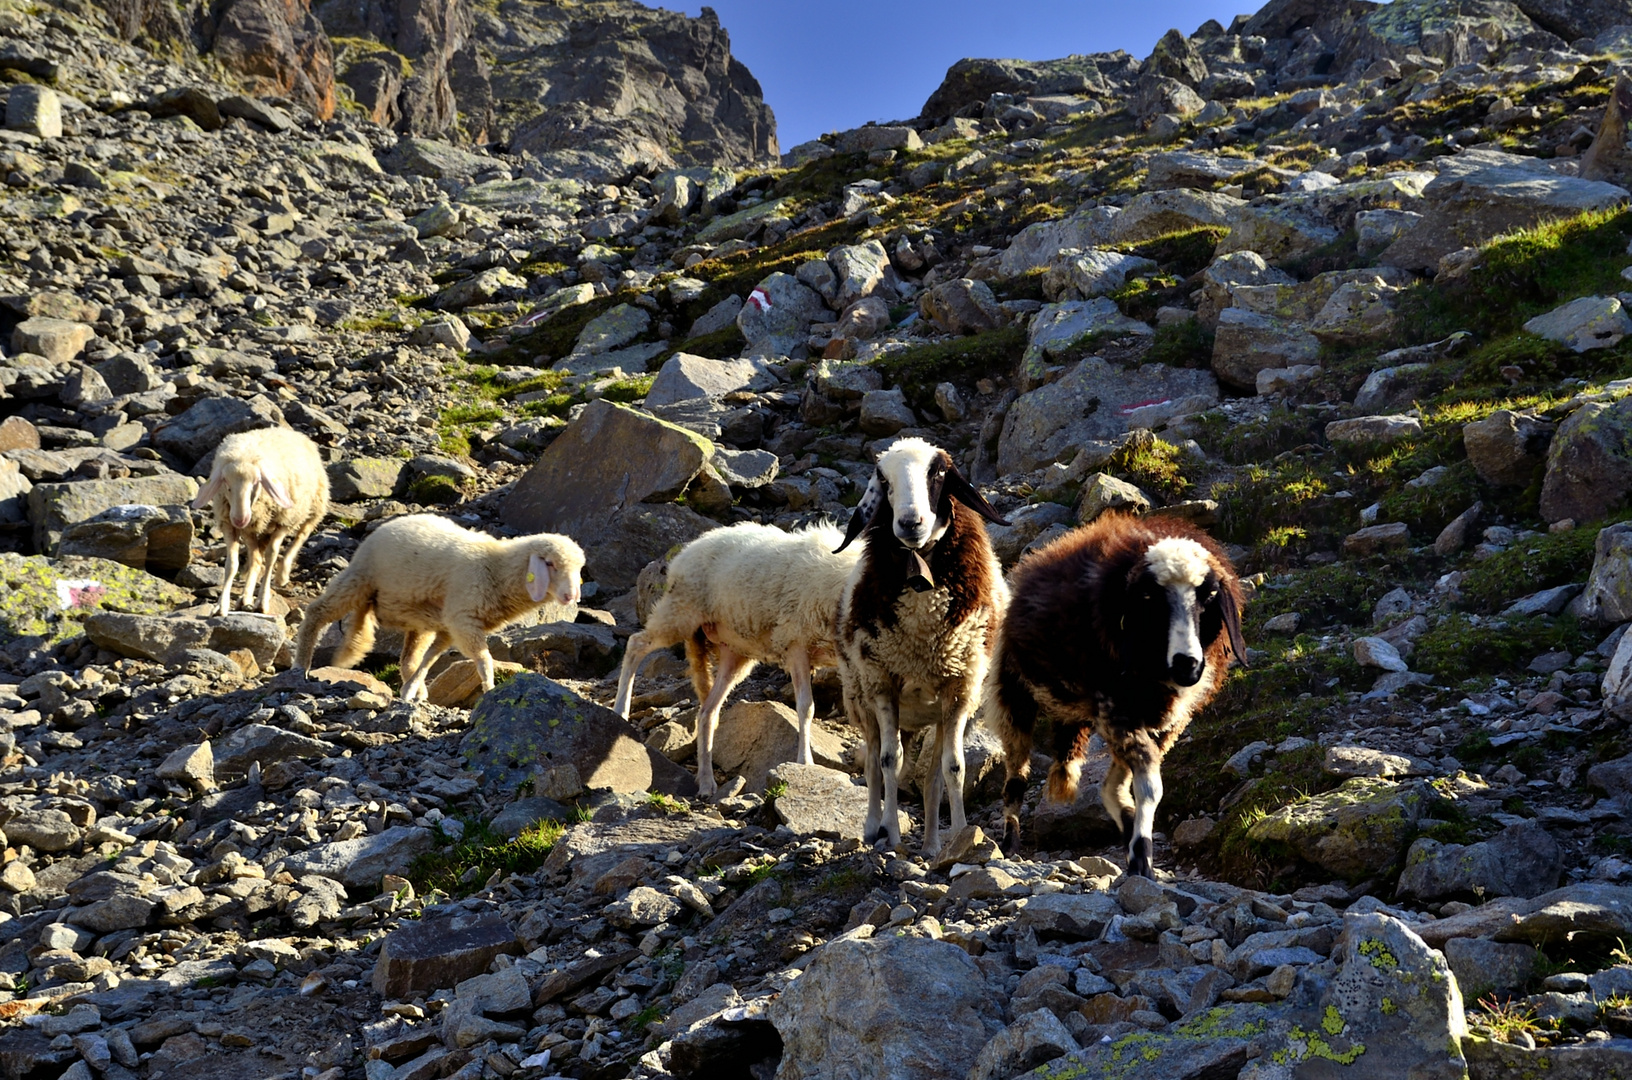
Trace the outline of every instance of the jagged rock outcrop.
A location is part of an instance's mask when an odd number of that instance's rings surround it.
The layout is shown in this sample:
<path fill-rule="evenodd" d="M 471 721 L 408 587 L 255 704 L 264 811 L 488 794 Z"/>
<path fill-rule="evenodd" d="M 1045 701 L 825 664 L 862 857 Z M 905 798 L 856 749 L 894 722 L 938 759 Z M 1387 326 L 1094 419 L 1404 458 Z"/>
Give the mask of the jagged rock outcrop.
<path fill-rule="evenodd" d="M 497 142 L 541 159 L 547 171 L 617 181 L 633 173 L 696 165 L 739 165 L 774 158 L 778 152 L 773 116 L 752 73 L 730 53 L 729 36 L 710 7 L 695 19 L 621 0 L 574 5 L 514 5 L 495 15 L 460 0 L 435 0 L 403 7 L 376 0 L 322 0 L 316 9 L 329 33 L 339 41 L 339 77 L 371 119 L 403 132 Z"/>
<path fill-rule="evenodd" d="M 956 115 L 979 114 L 979 109 L 995 94 L 1047 95 L 1052 94 L 1109 95 L 1138 76 L 1140 64 L 1136 59 L 1119 50 L 1114 52 L 1071 57 L 1060 60 L 1036 62 L 1007 59 L 963 59 L 952 65 L 941 85 L 925 103 L 920 115 L 927 120 L 940 120 Z"/>

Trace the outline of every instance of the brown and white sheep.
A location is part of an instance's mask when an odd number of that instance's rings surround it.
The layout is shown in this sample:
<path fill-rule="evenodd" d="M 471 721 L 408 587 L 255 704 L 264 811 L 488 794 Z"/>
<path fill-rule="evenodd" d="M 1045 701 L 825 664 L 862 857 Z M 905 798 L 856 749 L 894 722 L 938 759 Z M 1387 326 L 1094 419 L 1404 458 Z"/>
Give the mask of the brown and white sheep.
<path fill-rule="evenodd" d="M 936 742 L 942 768 L 931 773 L 925 792 L 924 850 L 939 847 L 939 810 L 943 784 L 949 797 L 953 835 L 966 825 L 963 800 L 965 726 L 977 707 L 1008 593 L 981 518 L 1005 524 L 1001 516 L 958 471 L 947 452 L 919 439 L 898 440 L 879 457 L 872 480 L 848 527 L 845 546 L 865 533 L 862 556 L 853 569 L 838 614 L 840 669 L 847 715 L 864 732 L 869 803 L 864 839 L 873 843 L 883 825 L 892 846 L 900 846 L 897 805 L 901 744 L 900 702 L 904 692 L 915 690 L 939 702 Z"/>

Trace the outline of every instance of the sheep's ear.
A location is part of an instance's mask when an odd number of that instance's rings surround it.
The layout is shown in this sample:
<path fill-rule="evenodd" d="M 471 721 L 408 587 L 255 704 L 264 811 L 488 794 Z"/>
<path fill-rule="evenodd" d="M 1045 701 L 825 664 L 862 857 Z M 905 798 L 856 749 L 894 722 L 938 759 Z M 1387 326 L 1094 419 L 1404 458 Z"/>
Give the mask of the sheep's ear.
<path fill-rule="evenodd" d="M 213 473 L 190 505 L 195 509 L 201 509 L 207 507 L 219 493 L 224 485 L 225 479 L 224 475 L 219 473 Z"/>
<path fill-rule="evenodd" d="M 527 592 L 534 603 L 543 603 L 547 599 L 552 573 L 547 561 L 536 553 L 529 556 L 526 584 Z"/>
<path fill-rule="evenodd" d="M 1244 667 L 1250 667 L 1241 631 L 1240 612 L 1236 591 L 1226 583 L 1220 590 L 1219 599 L 1224 626 L 1229 638 L 1231 649 L 1237 660 Z"/>
<path fill-rule="evenodd" d="M 873 517 L 882 501 L 882 485 L 876 469 L 861 500 L 858 504 L 850 520 L 843 543 L 835 550 L 835 554 L 847 548 L 866 527 Z"/>
<path fill-rule="evenodd" d="M 964 476 L 954 463 L 949 469 L 944 479 L 942 490 L 943 499 L 954 498 L 974 510 L 987 520 L 995 524 L 1006 526 L 1010 524 L 978 491 Z M 951 516 L 949 508 L 946 516 Z"/>
<path fill-rule="evenodd" d="M 272 477 L 263 468 L 259 473 L 257 482 L 278 507 L 289 508 L 293 506 L 293 500 L 283 479 Z"/>

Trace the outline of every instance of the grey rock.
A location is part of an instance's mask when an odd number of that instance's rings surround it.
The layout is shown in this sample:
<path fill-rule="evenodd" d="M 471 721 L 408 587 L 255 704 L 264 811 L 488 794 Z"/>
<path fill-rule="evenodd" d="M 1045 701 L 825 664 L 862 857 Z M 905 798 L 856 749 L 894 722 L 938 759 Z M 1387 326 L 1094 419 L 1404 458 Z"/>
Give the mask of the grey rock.
<path fill-rule="evenodd" d="M 260 666 L 267 667 L 272 664 L 285 640 L 285 630 L 280 620 L 250 613 L 233 613 L 223 617 L 199 618 L 175 615 L 161 616 L 102 612 L 86 619 L 86 632 L 94 643 L 126 656 L 169 662 L 185 650 L 202 648 L 225 654 L 240 648 L 249 649 Z"/>
<path fill-rule="evenodd" d="M 1569 518 L 1579 523 L 1594 521 L 1623 504 L 1632 488 L 1632 398 L 1624 398 L 1612 404 L 1588 403 L 1575 410 L 1560 426 L 1549 447 L 1540 503 L 1541 516 L 1549 523 Z"/>
<path fill-rule="evenodd" d="M 81 830 L 65 812 L 59 809 L 46 808 L 22 811 L 6 819 L 3 826 L 8 841 L 14 845 L 26 845 L 42 852 L 54 853 L 70 849 L 81 840 Z"/>
<path fill-rule="evenodd" d="M 1003 312 L 990 288 L 985 282 L 965 278 L 941 283 L 923 293 L 919 299 L 919 312 L 946 332 L 961 335 L 974 334 L 1000 327 L 1004 321 Z"/>
<path fill-rule="evenodd" d="M 1125 287 L 1130 278 L 1157 272 L 1157 264 L 1149 259 L 1108 250 L 1090 249 L 1078 252 L 1068 250 L 1059 253 L 1049 265 L 1043 281 L 1044 294 L 1053 302 L 1080 300 L 1111 294 Z"/>
<path fill-rule="evenodd" d="M 57 547 L 58 556 L 85 556 L 103 558 L 136 568 L 160 571 L 176 571 L 188 565 L 191 560 L 194 529 L 191 514 L 182 506 L 121 505 L 109 508 L 90 518 L 67 526 Z"/>
<path fill-rule="evenodd" d="M 88 521 L 116 507 L 140 505 L 158 507 L 183 505 L 191 501 L 198 491 L 198 485 L 192 479 L 174 474 L 114 480 L 87 480 L 64 483 L 37 483 L 29 493 L 29 517 L 34 526 L 35 543 L 44 551 L 54 551 L 65 530 L 73 524 Z"/>
<path fill-rule="evenodd" d="M 1027 898 L 1015 923 L 1016 932 L 1032 931 L 1040 939 L 1089 940 L 1098 939 L 1111 922 L 1124 913 L 1121 905 L 1112 897 L 1104 893 L 1090 892 L 1079 894 L 1053 893 Z"/>
<path fill-rule="evenodd" d="M 677 352 L 662 365 L 645 399 L 646 408 L 654 408 L 685 400 L 718 398 L 735 391 L 768 389 L 775 385 L 775 378 L 767 371 L 763 360 L 716 360 Z"/>
<path fill-rule="evenodd" d="M 238 728 L 219 741 L 213 749 L 217 775 L 227 777 L 244 775 L 252 764 L 258 764 L 264 769 L 280 762 L 306 758 L 326 757 L 338 753 L 339 748 L 330 743 L 269 725 L 253 723 Z"/>
<path fill-rule="evenodd" d="M 715 733 L 713 752 L 714 766 L 729 776 L 740 775 L 747 781 L 747 791 L 762 793 L 769 782 L 772 771 L 783 763 L 795 761 L 798 741 L 797 714 L 778 701 L 740 701 L 732 704 L 722 712 Z M 845 744 L 820 721 L 812 721 L 811 750 L 816 764 L 834 770 L 844 770 L 846 763 Z"/>
<path fill-rule="evenodd" d="M 59 139 L 63 134 L 61 101 L 56 92 L 50 88 L 26 83 L 12 85 L 6 104 L 5 126 L 9 129 L 26 133 L 45 139 Z"/>
<path fill-rule="evenodd" d="M 1504 994 L 1519 990 L 1528 984 L 1535 970 L 1537 958 L 1536 950 L 1528 945 L 1502 944 L 1479 938 L 1454 938 L 1446 942 L 1442 950 L 1465 1001 L 1476 1001 L 1490 994 Z"/>
<path fill-rule="evenodd" d="M 1015 277 L 1049 265 L 1057 254 L 1066 249 L 1086 249 L 1104 246 L 1111 241 L 1111 225 L 1121 210 L 1114 207 L 1096 207 L 1081 211 L 1067 218 L 1030 225 L 1015 235 L 999 261 L 999 273 L 1004 277 Z"/>
<path fill-rule="evenodd" d="M 1546 161 L 1477 148 L 1439 161 L 1439 176 L 1424 188 L 1424 219 L 1382 253 L 1381 261 L 1386 265 L 1418 270 L 1433 270 L 1444 255 L 1466 248 L 1479 246 L 1496 236 L 1593 210 L 1607 210 L 1626 204 L 1628 191 L 1611 184 L 1562 175 Z"/>
<path fill-rule="evenodd" d="M 501 917 L 494 915 L 452 917 L 406 922 L 385 937 L 374 971 L 372 985 L 381 997 L 401 999 L 417 991 L 424 992 L 453 986 L 486 972 L 496 956 L 520 952 L 514 929 Z"/>
<path fill-rule="evenodd" d="M 1567 345 L 1576 353 L 1613 347 L 1632 332 L 1632 321 L 1617 297 L 1584 297 L 1572 301 L 1550 312 L 1531 319 L 1523 325 L 1526 331 L 1551 341 Z"/>
<path fill-rule="evenodd" d="M 863 433 L 876 437 L 892 436 L 904 428 L 914 426 L 918 419 L 906 401 L 904 393 L 899 387 L 888 390 L 876 390 L 865 393 L 862 398 L 859 425 Z"/>
<path fill-rule="evenodd" d="M 1513 896 L 1534 897 L 1555 887 L 1562 868 L 1562 850 L 1548 832 L 1534 821 L 1511 826 L 1491 840 L 1471 845 L 1444 844 L 1425 838 L 1416 841 L 1406 855 L 1406 867 L 1399 880 L 1399 893 L 1429 900 L 1466 895 L 1489 897 Z"/>
<path fill-rule="evenodd" d="M 43 357 L 52 364 L 64 365 L 76 358 L 85 347 L 96 335 L 93 327 L 84 323 L 45 316 L 35 316 L 18 322 L 12 331 L 11 344 L 14 353 L 28 353 Z"/>
<path fill-rule="evenodd" d="M 583 698 L 559 684 L 536 674 L 524 673 L 484 696 L 471 714 L 471 726 L 461 742 L 461 752 L 471 768 L 481 773 L 486 782 L 510 790 L 527 778 L 571 769 L 579 788 L 609 788 L 620 793 L 654 791 L 686 797 L 696 793 L 695 779 L 686 771 L 643 745 L 638 731 L 612 711 Z"/>
<path fill-rule="evenodd" d="M 1028 336 L 1028 345 L 1021 362 L 1021 381 L 1024 390 L 1034 389 L 1047 381 L 1049 361 L 1073 353 L 1087 345 L 1105 339 L 1154 337 L 1154 330 L 1147 324 L 1123 315 L 1113 301 L 1104 296 L 1090 300 L 1045 305 L 1032 321 Z"/>
<path fill-rule="evenodd" d="M 787 357 L 804 345 L 808 337 L 810 323 L 831 317 L 821 296 L 790 275 L 777 272 L 761 281 L 736 316 L 737 325 L 746 340 L 748 355 L 771 357 Z"/>
<path fill-rule="evenodd" d="M 1483 419 L 1471 422 L 1463 427 L 1463 442 L 1470 462 L 1483 480 L 1495 486 L 1521 486 L 1529 484 L 1545 464 L 1548 446 L 1556 430 L 1555 424 L 1530 416 L 1503 409 L 1495 411 Z"/>
<path fill-rule="evenodd" d="M 641 503 L 664 502 L 679 497 L 715 452 L 711 442 L 684 429 L 602 399 L 590 403 L 550 445 L 504 500 L 501 510 L 504 523 L 522 532 L 561 532 L 573 536 L 588 552 L 587 574 L 607 588 L 624 589 L 632 586 L 641 568 L 679 542 L 696 537 L 715 523 L 681 507 L 663 508 L 670 513 L 655 515 Z"/>
<path fill-rule="evenodd" d="M 1131 430 L 1130 415 L 1135 409 L 1155 403 L 1195 401 L 1190 411 L 1202 411 L 1218 400 L 1218 385 L 1210 372 L 1151 364 L 1129 371 L 1095 357 L 1088 357 L 1056 381 L 1021 396 L 1009 409 L 998 445 L 998 469 L 1000 473 L 1027 472 L 1059 459 L 1085 441 L 1112 438 Z"/>
<path fill-rule="evenodd" d="M 1169 234 L 1204 227 L 1222 228 L 1230 224 L 1231 215 L 1247 205 L 1243 200 L 1213 192 L 1182 189 L 1166 191 L 1151 191 L 1135 196 L 1111 222 L 1111 241 L 1118 245 L 1136 244 Z"/>
<path fill-rule="evenodd" d="M 990 1040 L 982 1050 L 969 1071 L 967 1080 L 1006 1080 L 1080 1049 L 1076 1041 L 1057 1017 L 1045 1008 L 1028 1013 Z"/>
<path fill-rule="evenodd" d="M 371 890 L 377 887 L 380 880 L 386 874 L 405 874 L 414 858 L 433 849 L 436 843 L 430 829 L 407 826 L 391 826 L 380 833 L 347 840 L 322 843 L 292 855 L 285 862 L 285 868 L 296 874 L 311 874 L 336 880 L 349 889 Z"/>
<path fill-rule="evenodd" d="M 1595 556 L 1591 572 L 1576 608 L 1581 618 L 1599 622 L 1619 624 L 1632 620 L 1632 527 L 1624 523 L 1610 526 L 1599 531 L 1595 541 Z"/>
<path fill-rule="evenodd" d="M 390 498 L 404 482 L 404 473 L 407 463 L 397 458 L 362 457 L 329 464 L 326 471 L 329 477 L 331 498 L 338 502 L 349 502 L 361 499 Z"/>
<path fill-rule="evenodd" d="M 171 453 L 184 462 L 196 463 L 217 447 L 227 435 L 268 427 L 282 426 L 282 414 L 274 404 L 262 394 L 247 400 L 225 396 L 205 397 L 155 430 L 152 435 L 153 445 L 159 450 Z"/>
<path fill-rule="evenodd" d="M 767 1015 L 782 1037 L 784 1052 L 777 1075 L 783 1080 L 824 1080 L 848 1076 L 892 1077 L 896 1080 L 937 1080 L 965 1074 L 987 1042 L 1002 1029 L 1001 1010 L 972 957 L 954 945 L 916 937 L 888 936 L 870 940 L 840 940 L 823 947 L 800 977 L 771 1006 Z"/>
<path fill-rule="evenodd" d="M 1306 859 L 1336 874 L 1356 879 L 1383 871 L 1400 858 L 1431 798 L 1430 790 L 1420 780 L 1400 785 L 1383 779 L 1352 778 L 1336 789 L 1279 809 L 1255 823 L 1247 832 L 1251 841 L 1285 843 Z"/>
<path fill-rule="evenodd" d="M 777 819 L 797 834 L 844 838 L 860 838 L 865 824 L 867 805 L 867 789 L 847 773 L 819 765 L 806 765 L 786 761 L 774 767 L 768 774 L 770 784 L 786 784 L 786 789 L 773 800 Z"/>

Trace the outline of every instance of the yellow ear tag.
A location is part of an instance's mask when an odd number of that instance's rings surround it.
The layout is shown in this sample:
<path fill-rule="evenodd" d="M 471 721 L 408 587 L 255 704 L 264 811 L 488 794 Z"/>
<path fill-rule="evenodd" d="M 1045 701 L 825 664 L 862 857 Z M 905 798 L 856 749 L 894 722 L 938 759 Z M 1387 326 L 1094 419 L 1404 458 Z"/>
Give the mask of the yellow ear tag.
<path fill-rule="evenodd" d="M 529 571 L 526 577 L 526 581 L 530 583 L 536 580 L 535 574 L 531 571 Z"/>

